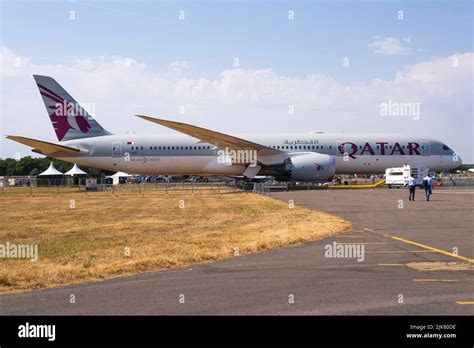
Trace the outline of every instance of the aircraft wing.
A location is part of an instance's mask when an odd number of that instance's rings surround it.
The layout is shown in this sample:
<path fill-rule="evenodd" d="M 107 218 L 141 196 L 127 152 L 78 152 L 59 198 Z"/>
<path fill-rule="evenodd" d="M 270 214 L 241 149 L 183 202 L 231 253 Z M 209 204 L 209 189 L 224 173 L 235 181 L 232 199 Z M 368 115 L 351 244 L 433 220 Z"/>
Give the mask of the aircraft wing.
<path fill-rule="evenodd" d="M 73 148 L 48 142 L 47 142 L 25 137 L 8 135 L 6 138 L 23 144 L 32 147 L 34 152 L 46 155 L 50 155 L 58 153 L 74 153 L 79 154 L 81 150 Z"/>
<path fill-rule="evenodd" d="M 255 143 L 236 137 L 207 129 L 184 123 L 165 120 L 142 115 L 136 115 L 136 116 L 146 120 L 152 122 L 162 125 L 177 131 L 188 135 L 198 139 L 202 142 L 212 144 L 221 149 L 229 148 L 230 149 L 257 150 L 259 156 L 276 155 L 286 154 L 284 153 L 286 152 Z"/>

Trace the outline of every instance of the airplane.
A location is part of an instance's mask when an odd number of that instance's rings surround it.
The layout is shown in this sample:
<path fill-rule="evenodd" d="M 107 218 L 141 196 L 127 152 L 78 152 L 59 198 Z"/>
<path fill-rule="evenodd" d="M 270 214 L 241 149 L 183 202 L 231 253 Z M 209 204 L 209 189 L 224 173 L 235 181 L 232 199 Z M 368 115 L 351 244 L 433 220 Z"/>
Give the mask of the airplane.
<path fill-rule="evenodd" d="M 58 144 L 9 134 L 7 138 L 31 147 L 34 152 L 65 161 L 107 170 L 146 175 L 238 176 L 250 179 L 260 176 L 271 176 L 280 181 L 313 182 L 330 182 L 335 175 L 360 173 L 381 174 L 388 168 L 407 164 L 413 166 L 425 166 L 432 171 L 450 170 L 462 165 L 460 156 L 443 142 L 427 137 L 392 134 L 357 134 L 312 132 L 296 134 L 266 134 L 230 135 L 199 127 L 194 125 L 141 115 L 135 115 L 147 121 L 164 126 L 182 134 L 156 135 L 113 134 L 105 129 L 64 89 L 50 76 L 33 75 L 58 139 Z"/>

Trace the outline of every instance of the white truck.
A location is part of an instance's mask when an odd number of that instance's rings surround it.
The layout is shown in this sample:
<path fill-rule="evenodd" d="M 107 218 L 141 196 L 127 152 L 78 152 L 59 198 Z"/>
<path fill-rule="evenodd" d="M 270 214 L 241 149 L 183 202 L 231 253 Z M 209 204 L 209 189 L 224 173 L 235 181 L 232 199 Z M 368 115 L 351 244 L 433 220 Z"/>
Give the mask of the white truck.
<path fill-rule="evenodd" d="M 409 165 L 404 165 L 403 167 L 387 168 L 385 174 L 385 183 L 389 188 L 396 187 L 403 187 L 408 184 L 408 180 L 411 174 L 416 181 L 416 185 L 421 187 L 423 183 L 423 179 L 428 173 L 428 168 L 422 166 L 416 167 L 412 167 Z"/>

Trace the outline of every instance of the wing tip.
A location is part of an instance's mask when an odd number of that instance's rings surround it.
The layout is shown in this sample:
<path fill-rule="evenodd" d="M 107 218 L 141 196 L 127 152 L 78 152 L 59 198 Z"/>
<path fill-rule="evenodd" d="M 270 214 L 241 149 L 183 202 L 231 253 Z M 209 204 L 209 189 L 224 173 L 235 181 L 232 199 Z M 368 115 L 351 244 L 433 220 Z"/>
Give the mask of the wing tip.
<path fill-rule="evenodd" d="M 136 114 L 135 116 L 151 122 L 157 123 L 166 122 L 173 122 L 175 121 L 170 121 L 163 119 L 152 117 L 144 115 Z"/>
<path fill-rule="evenodd" d="M 149 121 L 158 120 L 158 119 L 148 116 L 144 115 L 136 114 L 135 116 L 142 119 Z"/>
<path fill-rule="evenodd" d="M 5 135 L 4 134 L 5 138 L 13 140 L 13 139 L 17 138 L 21 138 L 20 136 L 10 135 Z"/>

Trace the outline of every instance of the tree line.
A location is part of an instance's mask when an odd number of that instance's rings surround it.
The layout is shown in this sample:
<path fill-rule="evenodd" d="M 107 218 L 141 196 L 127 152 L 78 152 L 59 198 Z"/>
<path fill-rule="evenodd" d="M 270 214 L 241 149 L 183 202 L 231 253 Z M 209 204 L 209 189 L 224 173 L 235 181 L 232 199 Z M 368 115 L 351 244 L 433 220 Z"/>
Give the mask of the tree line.
<path fill-rule="evenodd" d="M 49 157 L 41 158 L 34 158 L 30 156 L 27 156 L 17 160 L 13 158 L 0 159 L 0 176 L 35 176 L 41 173 L 47 169 L 52 161 L 56 169 L 64 173 L 72 168 L 74 164 Z M 80 166 L 80 168 L 89 174 L 101 174 L 110 175 L 115 172 L 112 172 L 92 167 Z"/>
<path fill-rule="evenodd" d="M 34 158 L 29 155 L 18 160 L 12 158 L 0 159 L 0 176 L 35 176 L 46 170 L 49 167 L 51 160 L 58 170 L 64 173 L 71 169 L 74 165 L 71 163 L 48 157 L 42 158 Z M 113 172 L 97 168 L 84 166 L 80 166 L 82 170 L 92 175 L 99 174 L 111 175 Z M 455 173 L 457 169 L 466 170 L 473 167 L 473 165 L 464 164 L 459 167 L 450 171 L 451 173 Z"/>

